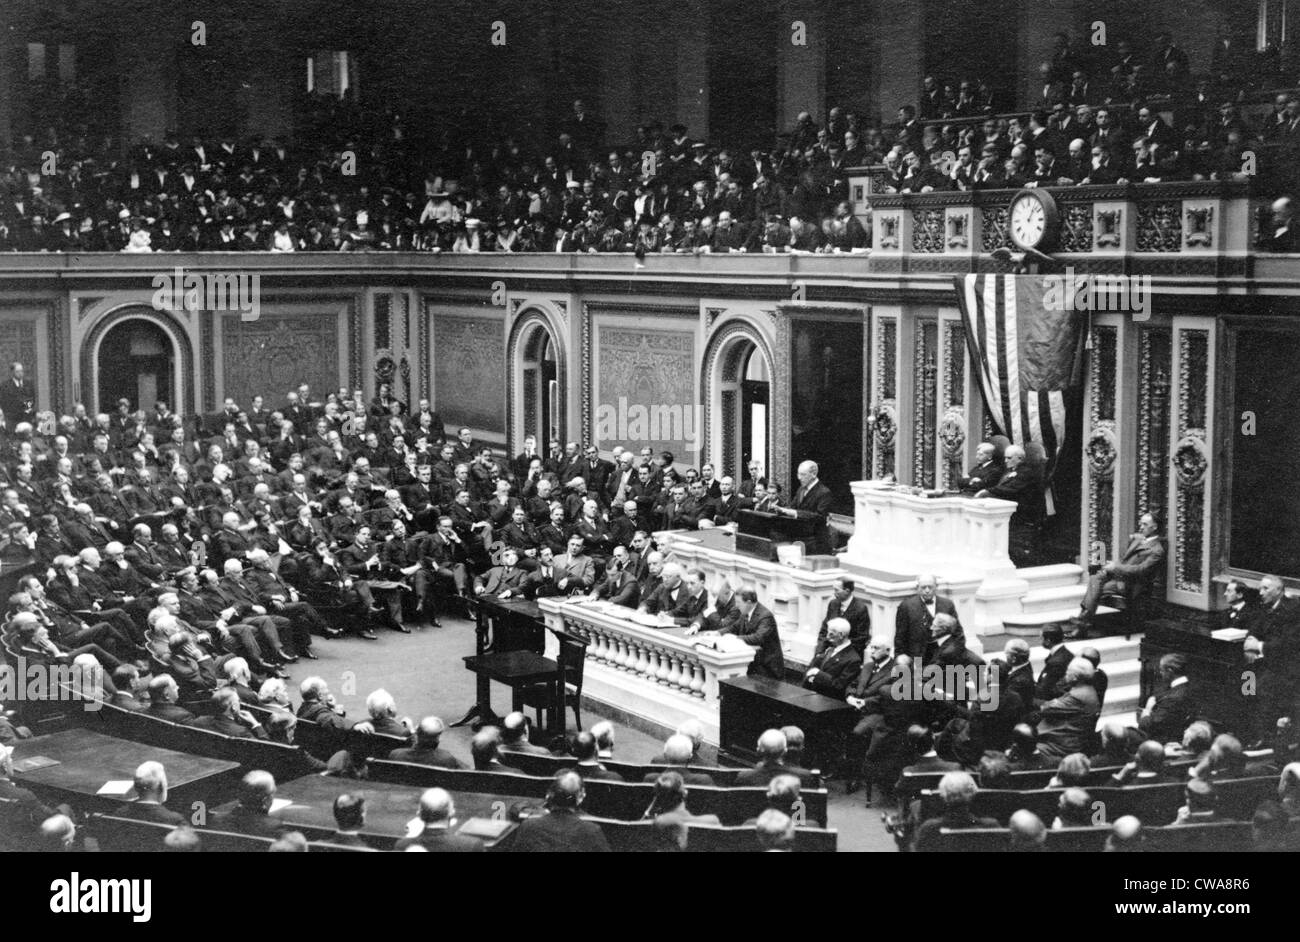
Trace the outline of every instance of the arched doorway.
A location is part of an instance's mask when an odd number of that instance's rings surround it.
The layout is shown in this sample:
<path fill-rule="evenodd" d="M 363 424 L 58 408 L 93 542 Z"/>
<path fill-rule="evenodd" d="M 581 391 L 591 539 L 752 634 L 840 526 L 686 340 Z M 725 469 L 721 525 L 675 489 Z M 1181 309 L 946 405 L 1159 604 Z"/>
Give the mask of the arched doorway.
<path fill-rule="evenodd" d="M 98 407 L 100 411 L 110 411 L 121 398 L 129 400 L 133 409 L 151 409 L 160 400 L 167 402 L 173 409 L 177 408 L 177 368 L 174 341 L 162 327 L 150 320 L 140 317 L 132 317 L 120 321 L 109 328 L 100 339 L 95 355 L 96 364 Z"/>
<path fill-rule="evenodd" d="M 736 324 L 722 330 L 712 343 L 712 356 L 706 359 L 706 385 L 710 399 L 709 449 L 719 476 L 732 475 L 739 486 L 751 477 L 749 469 L 752 462 L 757 464 L 759 477 L 770 474 L 772 452 L 770 387 L 772 378 L 770 358 L 765 345 L 744 325 Z"/>
<path fill-rule="evenodd" d="M 564 399 L 562 355 L 546 320 L 535 312 L 519 322 L 514 331 L 514 341 L 509 348 L 512 360 L 510 368 L 515 379 L 511 405 L 513 413 L 510 429 L 516 440 L 511 445 L 522 447 L 523 439 L 530 434 L 536 436 L 539 451 L 544 454 L 550 440 L 564 441 Z"/>

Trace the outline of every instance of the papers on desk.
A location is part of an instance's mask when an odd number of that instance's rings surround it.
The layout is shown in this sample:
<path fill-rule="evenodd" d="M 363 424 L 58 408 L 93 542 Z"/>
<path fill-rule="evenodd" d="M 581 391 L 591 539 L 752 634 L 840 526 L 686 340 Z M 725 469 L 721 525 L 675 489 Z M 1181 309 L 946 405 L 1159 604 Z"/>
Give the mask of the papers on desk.
<path fill-rule="evenodd" d="M 60 764 L 59 760 L 54 759 L 46 756 L 31 756 L 13 762 L 13 768 L 16 773 L 22 773 Z"/>
<path fill-rule="evenodd" d="M 480 817 L 471 817 L 459 829 L 458 833 L 487 840 L 494 840 L 498 838 L 512 826 L 512 822 L 505 820 L 498 820 Z"/>
<path fill-rule="evenodd" d="M 704 632 L 695 637 L 697 646 L 708 647 L 723 653 L 730 653 L 747 650 L 752 651 L 753 647 L 732 634 L 719 634 L 712 632 Z"/>
<path fill-rule="evenodd" d="M 131 780 L 111 780 L 106 782 L 98 789 L 97 794 L 110 797 L 123 797 L 129 794 L 134 788 L 134 782 Z"/>
<path fill-rule="evenodd" d="M 667 627 L 674 627 L 675 623 L 671 619 L 666 616 L 637 611 L 631 611 L 627 618 L 636 624 L 645 627 L 659 629 Z"/>
<path fill-rule="evenodd" d="M 281 798 L 273 798 L 269 811 L 270 814 L 275 814 L 284 809 L 289 807 L 294 803 L 290 800 Z"/>
<path fill-rule="evenodd" d="M 1217 640 L 1232 642 L 1244 640 L 1248 634 L 1247 629 L 1233 628 L 1223 628 L 1211 632 L 1211 637 Z"/>

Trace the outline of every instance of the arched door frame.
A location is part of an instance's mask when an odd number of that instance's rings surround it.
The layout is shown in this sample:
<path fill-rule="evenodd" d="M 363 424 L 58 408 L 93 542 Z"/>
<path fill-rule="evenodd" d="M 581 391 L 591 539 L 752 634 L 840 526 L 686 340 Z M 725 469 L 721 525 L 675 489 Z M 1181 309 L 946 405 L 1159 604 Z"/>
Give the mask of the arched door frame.
<path fill-rule="evenodd" d="M 132 320 L 140 320 L 160 328 L 169 341 L 174 361 L 172 388 L 168 393 L 170 407 L 188 416 L 195 414 L 194 373 L 195 366 L 192 346 L 186 330 L 169 315 L 133 301 L 103 313 L 89 331 L 82 344 L 81 359 L 81 398 L 92 413 L 105 411 L 106 404 L 99 402 L 99 352 L 104 339 L 111 330 Z"/>
<path fill-rule="evenodd" d="M 746 344 L 753 348 L 749 356 L 760 355 L 765 360 L 770 383 L 775 376 L 775 363 L 770 344 L 759 328 L 744 318 L 732 318 L 722 323 L 709 339 L 705 351 L 701 384 L 705 400 L 704 436 L 705 450 L 700 460 L 713 462 L 718 477 L 731 473 L 739 486 L 744 469 L 739 466 L 741 396 L 745 373 L 740 368 L 739 346 Z M 768 444 L 765 473 L 770 474 L 773 453 L 774 402 L 768 409 L 766 440 Z"/>
<path fill-rule="evenodd" d="M 568 384 L 565 348 L 561 340 L 563 334 L 549 313 L 541 307 L 533 306 L 519 310 L 508 334 L 506 353 L 507 375 L 507 447 L 511 454 L 521 451 L 525 435 L 539 431 L 526 428 L 526 396 L 530 393 L 525 387 L 525 352 L 538 330 L 545 332 L 555 359 L 557 392 L 555 407 L 562 428 L 566 422 L 568 401 Z M 538 442 L 538 452 L 545 454 L 549 443 L 544 440 L 547 434 L 541 433 Z M 545 419 L 538 416 L 538 426 L 545 429 Z"/>

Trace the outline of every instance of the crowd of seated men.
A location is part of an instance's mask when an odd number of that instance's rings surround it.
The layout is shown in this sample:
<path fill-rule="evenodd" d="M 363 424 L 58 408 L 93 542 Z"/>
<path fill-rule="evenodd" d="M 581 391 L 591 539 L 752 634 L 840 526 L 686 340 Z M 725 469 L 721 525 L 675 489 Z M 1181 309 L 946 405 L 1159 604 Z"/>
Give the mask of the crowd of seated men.
<path fill-rule="evenodd" d="M 601 763 L 615 758 L 615 730 L 608 721 L 555 741 L 550 749 L 530 743 L 528 718 L 517 712 L 504 717 L 500 727 L 484 726 L 474 735 L 468 756 L 458 757 L 440 744 L 446 725 L 437 717 L 426 717 L 417 725 L 397 716 L 392 697 L 380 689 L 367 698 L 368 717 L 354 728 L 406 737 L 412 745 L 392 751 L 389 760 L 446 768 L 524 775 L 514 762 L 522 755 L 572 761 L 555 772 L 543 805 L 518 803 L 511 813 L 520 826 L 509 848 L 515 852 L 609 852 L 610 846 L 600 827 L 583 812 L 585 781 L 626 779 Z M 308 843 L 292 825 L 270 814 L 277 785 L 274 775 L 260 769 L 245 774 L 234 802 L 193 820 L 168 804 L 168 774 L 162 763 L 148 760 L 135 771 L 135 797 L 110 813 L 115 818 L 161 825 L 171 829 L 135 838 L 136 849 L 203 850 L 204 830 L 250 835 L 275 841 L 268 850 L 308 850 Z M 752 770 L 728 771 L 736 788 L 766 788 L 765 807 L 742 826 L 754 828 L 753 850 L 791 850 L 797 828 L 820 828 L 823 823 L 810 819 L 800 797 L 801 789 L 818 785 L 815 773 L 801 767 L 802 730 L 788 727 L 765 731 L 759 742 L 760 759 Z M 717 787 L 699 753 L 703 738 L 700 724 L 689 720 L 665 741 L 663 752 L 650 760 L 644 782 L 653 786 L 652 799 L 640 819 L 653 823 L 653 846 L 659 850 L 686 851 L 692 826 L 720 827 L 718 816 L 690 812 L 691 786 Z M 382 839 L 366 834 L 365 796 L 341 787 L 331 806 L 337 830 L 319 841 L 334 847 L 476 853 L 485 849 L 482 841 L 454 832 L 458 824 L 453 795 L 441 788 L 426 789 L 420 797 L 405 837 Z M 12 781 L 12 749 L 0 743 L 0 800 L 10 803 L 3 828 L 30 839 L 29 848 L 57 851 L 98 849 L 98 841 L 88 841 L 78 810 L 66 805 L 52 808 Z M 223 699 L 223 711 L 188 722 L 236 735 L 267 737 L 262 723 L 240 705 L 241 694 L 233 686 L 220 689 L 213 699 Z M 311 677 L 301 687 L 303 701 L 296 711 L 279 684 L 277 709 L 289 717 L 315 717 L 323 682 Z M 322 774 L 346 778 L 359 777 L 356 768 L 340 763 L 321 768 Z M 124 690 L 119 705 L 136 696 Z"/>
<path fill-rule="evenodd" d="M 1192 77 L 1186 54 L 1164 33 L 1143 51 L 1126 40 L 1083 54 L 1061 33 L 1040 69 L 1042 82 L 1028 118 L 998 116 L 1008 111 L 986 80 L 925 77 L 918 102 L 899 108 L 897 125 L 874 126 L 851 109 L 829 107 L 820 125 L 808 111 L 770 141 L 712 143 L 691 137 L 686 126 L 647 122 L 630 141 L 607 141 L 600 121 L 578 100 L 572 113 L 536 148 L 485 121 L 466 121 L 458 139 L 448 131 L 425 141 L 397 118 L 350 100 L 334 104 L 303 141 L 190 137 L 137 142 L 125 150 L 111 139 L 94 140 L 85 125 L 57 122 L 46 140 L 24 136 L 0 176 L 0 251 L 340 251 L 702 253 L 844 253 L 864 249 L 870 238 L 850 210 L 847 168 L 885 162 L 888 186 L 903 192 L 960 189 L 1268 176 L 1270 196 L 1294 193 L 1300 146 L 1300 98 L 1282 92 L 1264 123 L 1253 128 L 1238 111 L 1249 91 L 1293 86 L 1297 76 L 1271 55 L 1257 62 L 1228 43 L 1217 46 L 1208 74 Z"/>

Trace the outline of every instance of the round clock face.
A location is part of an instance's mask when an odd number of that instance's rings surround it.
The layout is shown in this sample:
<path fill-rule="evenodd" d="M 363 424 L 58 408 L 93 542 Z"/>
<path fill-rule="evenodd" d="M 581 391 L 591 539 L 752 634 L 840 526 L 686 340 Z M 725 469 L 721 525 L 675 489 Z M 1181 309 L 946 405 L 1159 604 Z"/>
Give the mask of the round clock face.
<path fill-rule="evenodd" d="M 1010 234 L 1014 242 L 1022 248 L 1037 248 L 1047 233 L 1047 214 L 1043 203 L 1033 196 L 1026 195 L 1016 198 L 1011 207 L 1009 217 Z"/>

